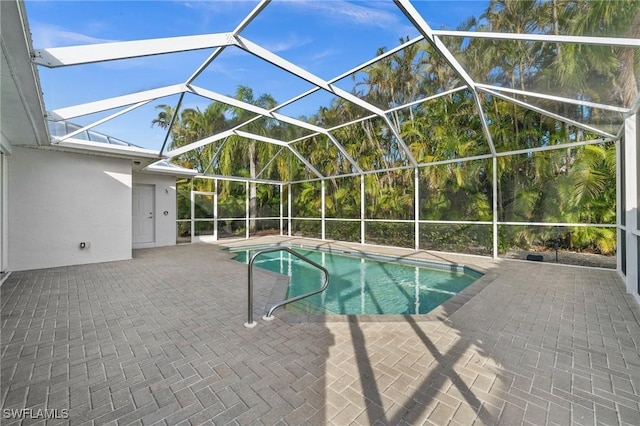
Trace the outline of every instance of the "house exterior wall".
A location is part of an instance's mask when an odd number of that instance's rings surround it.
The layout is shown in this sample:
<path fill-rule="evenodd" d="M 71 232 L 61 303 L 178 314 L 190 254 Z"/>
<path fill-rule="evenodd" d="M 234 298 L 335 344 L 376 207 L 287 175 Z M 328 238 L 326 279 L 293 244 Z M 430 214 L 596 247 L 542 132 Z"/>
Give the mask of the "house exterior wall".
<path fill-rule="evenodd" d="M 133 248 L 142 248 L 166 246 L 176 244 L 176 178 L 172 176 L 144 173 L 133 173 L 133 184 L 150 185 L 154 186 L 155 190 L 155 241 L 152 243 L 143 243 L 133 244 Z"/>
<path fill-rule="evenodd" d="M 131 258 L 131 242 L 132 176 L 130 160 L 37 149 L 14 147 L 8 159 L 8 269 L 12 271 L 120 260 Z M 82 250 L 80 242 L 86 242 L 86 247 Z"/>
<path fill-rule="evenodd" d="M 7 155 L 3 153 L 0 146 L 0 274 L 8 270 L 8 241 L 7 237 L 8 225 L 8 208 L 7 185 L 8 180 L 7 161 Z"/>

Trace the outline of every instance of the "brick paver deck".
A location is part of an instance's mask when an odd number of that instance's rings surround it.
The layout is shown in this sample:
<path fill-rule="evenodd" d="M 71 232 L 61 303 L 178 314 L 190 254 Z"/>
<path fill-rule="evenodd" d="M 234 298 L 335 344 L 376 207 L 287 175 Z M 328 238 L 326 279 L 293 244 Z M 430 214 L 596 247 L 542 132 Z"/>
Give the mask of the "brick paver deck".
<path fill-rule="evenodd" d="M 12 273 L 2 285 L 2 352 L 1 377 L 2 425 L 20 424 L 16 416 L 32 417 L 21 424 L 43 424 L 46 416 L 55 416 L 45 424 L 281 425 L 517 424 L 640 425 L 640 310 L 614 271 L 468 257 L 375 248 L 408 256 L 434 257 L 479 267 L 487 273 L 476 288 L 427 316 L 409 316 L 386 321 L 370 321 L 364 317 L 324 321 L 296 322 L 276 311 L 276 320 L 267 323 L 259 318 L 279 276 L 256 269 L 255 315 L 259 324 L 251 330 L 242 326 L 246 319 L 246 266 L 230 260 L 228 254 L 215 245 L 200 244 L 134 251 L 134 260 Z"/>

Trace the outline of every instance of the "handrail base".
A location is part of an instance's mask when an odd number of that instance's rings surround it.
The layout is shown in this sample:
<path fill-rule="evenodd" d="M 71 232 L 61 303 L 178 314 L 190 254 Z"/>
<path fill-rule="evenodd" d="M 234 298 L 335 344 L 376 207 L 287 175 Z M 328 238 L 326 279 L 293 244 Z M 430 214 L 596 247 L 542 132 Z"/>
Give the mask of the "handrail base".
<path fill-rule="evenodd" d="M 264 315 L 262 318 L 262 319 L 267 321 L 271 321 L 275 319 L 275 316 L 271 315 L 270 316 L 268 315 Z"/>
<path fill-rule="evenodd" d="M 278 247 L 264 249 L 253 254 L 248 264 L 248 320 L 244 325 L 248 328 L 253 328 L 256 324 L 253 320 L 253 265 L 256 258 L 261 255 L 267 253 L 279 251 L 286 251 L 321 270 L 324 274 L 324 282 L 320 289 L 309 293 L 289 298 L 272 306 L 268 312 L 263 318 L 264 319 L 269 321 L 273 319 L 272 313 L 276 309 L 286 304 L 317 294 L 326 290 L 329 282 L 329 273 L 327 269 L 321 265 L 294 251 L 287 247 L 278 246 Z"/>

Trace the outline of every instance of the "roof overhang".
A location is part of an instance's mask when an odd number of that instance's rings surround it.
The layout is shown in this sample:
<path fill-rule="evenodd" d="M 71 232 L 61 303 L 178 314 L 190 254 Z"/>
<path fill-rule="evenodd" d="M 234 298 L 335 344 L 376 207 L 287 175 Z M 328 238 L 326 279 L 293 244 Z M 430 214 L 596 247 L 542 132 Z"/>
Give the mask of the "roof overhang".
<path fill-rule="evenodd" d="M 37 70 L 32 62 L 31 54 L 33 50 L 30 32 L 27 21 L 23 3 L 16 0 L 0 1 L 1 59 L 1 91 L 2 95 L 0 103 L 1 117 L 0 127 L 2 135 L 3 146 L 47 146 L 50 140 L 45 120 L 45 113 Z"/>
<path fill-rule="evenodd" d="M 112 145 L 71 138 L 57 143 L 52 143 L 44 148 L 57 151 L 70 152 L 89 155 L 126 159 L 131 161 L 133 170 L 140 170 L 164 158 L 159 156 L 156 151 L 130 146 L 126 146 Z"/>
<path fill-rule="evenodd" d="M 139 172 L 158 174 L 169 175 L 179 177 L 195 177 L 200 173 L 196 170 L 188 169 L 183 167 L 172 164 L 165 160 L 162 160 L 149 165 Z"/>

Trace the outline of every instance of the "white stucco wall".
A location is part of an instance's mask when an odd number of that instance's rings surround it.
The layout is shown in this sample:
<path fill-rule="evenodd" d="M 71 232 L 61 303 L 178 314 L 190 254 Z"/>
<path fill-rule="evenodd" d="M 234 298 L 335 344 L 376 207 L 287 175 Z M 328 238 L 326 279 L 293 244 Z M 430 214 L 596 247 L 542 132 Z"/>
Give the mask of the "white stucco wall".
<path fill-rule="evenodd" d="M 0 273 L 4 272 L 8 270 L 8 239 L 7 235 L 8 229 L 8 208 L 7 185 L 8 180 L 7 159 L 7 155 L 2 152 L 2 148 L 0 146 Z"/>
<path fill-rule="evenodd" d="M 155 242 L 151 243 L 143 243 L 133 244 L 133 248 L 142 248 L 166 246 L 176 244 L 176 177 L 158 174 L 140 173 L 133 173 L 133 184 L 153 185 L 155 189 Z"/>
<path fill-rule="evenodd" d="M 8 269 L 13 271 L 118 260 L 131 258 L 131 241 L 132 177 L 130 160 L 37 149 L 14 147 L 8 161 L 8 242 L 9 250 Z M 80 242 L 90 243 L 90 247 L 81 250 Z"/>

